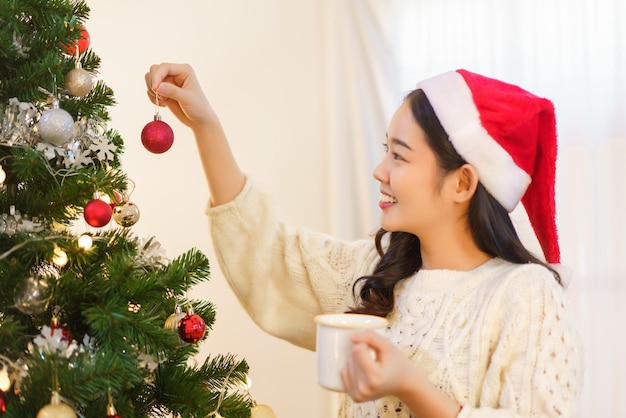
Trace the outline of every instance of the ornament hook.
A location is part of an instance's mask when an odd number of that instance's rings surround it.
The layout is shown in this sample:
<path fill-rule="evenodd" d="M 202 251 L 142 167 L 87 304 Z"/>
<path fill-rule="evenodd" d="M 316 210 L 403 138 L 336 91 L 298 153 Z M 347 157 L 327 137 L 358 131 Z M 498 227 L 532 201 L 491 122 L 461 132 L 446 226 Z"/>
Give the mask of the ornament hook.
<path fill-rule="evenodd" d="M 155 113 L 154 120 L 161 120 L 161 116 L 159 114 L 159 96 L 158 89 L 159 88 L 155 89 L 155 100 L 156 108 Z"/>

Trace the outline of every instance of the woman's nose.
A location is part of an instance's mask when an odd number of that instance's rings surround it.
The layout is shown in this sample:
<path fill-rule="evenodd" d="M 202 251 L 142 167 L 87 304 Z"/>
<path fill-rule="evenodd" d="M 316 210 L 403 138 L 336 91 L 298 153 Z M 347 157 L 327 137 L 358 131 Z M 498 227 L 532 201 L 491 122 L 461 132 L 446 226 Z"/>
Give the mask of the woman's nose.
<path fill-rule="evenodd" d="M 386 183 L 388 178 L 387 173 L 387 171 L 384 166 L 384 159 L 383 158 L 377 165 L 374 169 L 373 173 L 373 177 L 377 180 L 382 183 Z"/>

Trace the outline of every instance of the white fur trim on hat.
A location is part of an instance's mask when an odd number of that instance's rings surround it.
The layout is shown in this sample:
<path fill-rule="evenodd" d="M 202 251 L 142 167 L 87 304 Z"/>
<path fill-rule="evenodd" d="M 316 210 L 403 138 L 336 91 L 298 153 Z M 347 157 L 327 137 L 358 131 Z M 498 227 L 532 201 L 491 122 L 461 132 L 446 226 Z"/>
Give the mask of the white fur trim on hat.
<path fill-rule="evenodd" d="M 458 153 L 469 163 L 475 167 L 478 173 L 479 179 L 484 186 L 505 209 L 510 212 L 517 206 L 528 187 L 531 181 L 531 176 L 518 166 L 508 152 L 493 138 L 489 134 L 481 123 L 479 112 L 473 100 L 472 93 L 461 74 L 456 71 L 452 71 L 417 83 L 417 88 L 422 89 L 428 98 L 438 118 Z"/>

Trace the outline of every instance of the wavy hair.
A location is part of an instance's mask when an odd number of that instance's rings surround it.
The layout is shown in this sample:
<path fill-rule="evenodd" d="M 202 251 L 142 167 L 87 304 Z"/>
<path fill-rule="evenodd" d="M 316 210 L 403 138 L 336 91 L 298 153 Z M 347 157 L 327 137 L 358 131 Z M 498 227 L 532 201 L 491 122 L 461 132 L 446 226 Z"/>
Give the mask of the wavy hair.
<path fill-rule="evenodd" d="M 366 313 L 385 317 L 394 309 L 394 289 L 397 283 L 417 272 L 422 266 L 419 238 L 413 234 L 405 232 L 392 232 L 386 250 L 383 244 L 383 239 L 389 232 L 381 228 L 375 235 L 376 248 L 381 258 L 373 273 L 359 278 L 353 285 L 353 293 L 358 306 L 350 309 L 352 313 Z M 506 209 L 490 195 L 479 181 L 475 194 L 470 201 L 468 212 L 468 222 L 472 237 L 481 250 L 493 257 L 498 257 L 516 264 L 533 263 L 543 265 L 553 273 L 557 281 L 561 284 L 560 276 L 551 266 L 540 260 L 524 247 L 519 238 Z M 428 144 L 435 154 L 439 166 L 445 175 L 467 163 L 454 148 L 436 115 L 428 99 L 421 89 L 410 91 L 404 100 L 409 102 L 415 120 L 425 132 Z"/>

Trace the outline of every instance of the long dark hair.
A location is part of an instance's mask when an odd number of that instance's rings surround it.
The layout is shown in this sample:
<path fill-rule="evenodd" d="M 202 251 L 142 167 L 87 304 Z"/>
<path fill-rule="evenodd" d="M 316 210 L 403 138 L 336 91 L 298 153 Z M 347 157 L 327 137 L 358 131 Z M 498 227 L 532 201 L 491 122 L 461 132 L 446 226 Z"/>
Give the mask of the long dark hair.
<path fill-rule="evenodd" d="M 412 275 L 422 267 L 422 262 L 419 238 L 413 234 L 405 232 L 392 232 L 386 252 L 382 242 L 384 236 L 390 232 L 381 228 L 376 232 L 375 245 L 381 258 L 373 273 L 358 279 L 353 286 L 353 292 L 358 305 L 349 311 L 356 313 L 366 313 L 385 317 L 394 309 L 394 288 L 398 282 Z M 479 248 L 485 253 L 517 264 L 534 263 L 543 265 L 553 273 L 557 282 L 562 283 L 559 274 L 547 264 L 538 259 L 524 247 L 519 238 L 507 210 L 491 196 L 480 182 L 468 208 L 468 223 L 473 238 Z M 459 168 L 467 162 L 455 150 L 437 117 L 428 99 L 422 90 L 418 89 L 409 93 L 404 100 L 410 104 L 414 118 L 425 132 L 428 144 L 435 154 L 442 172 L 446 174 Z"/>

